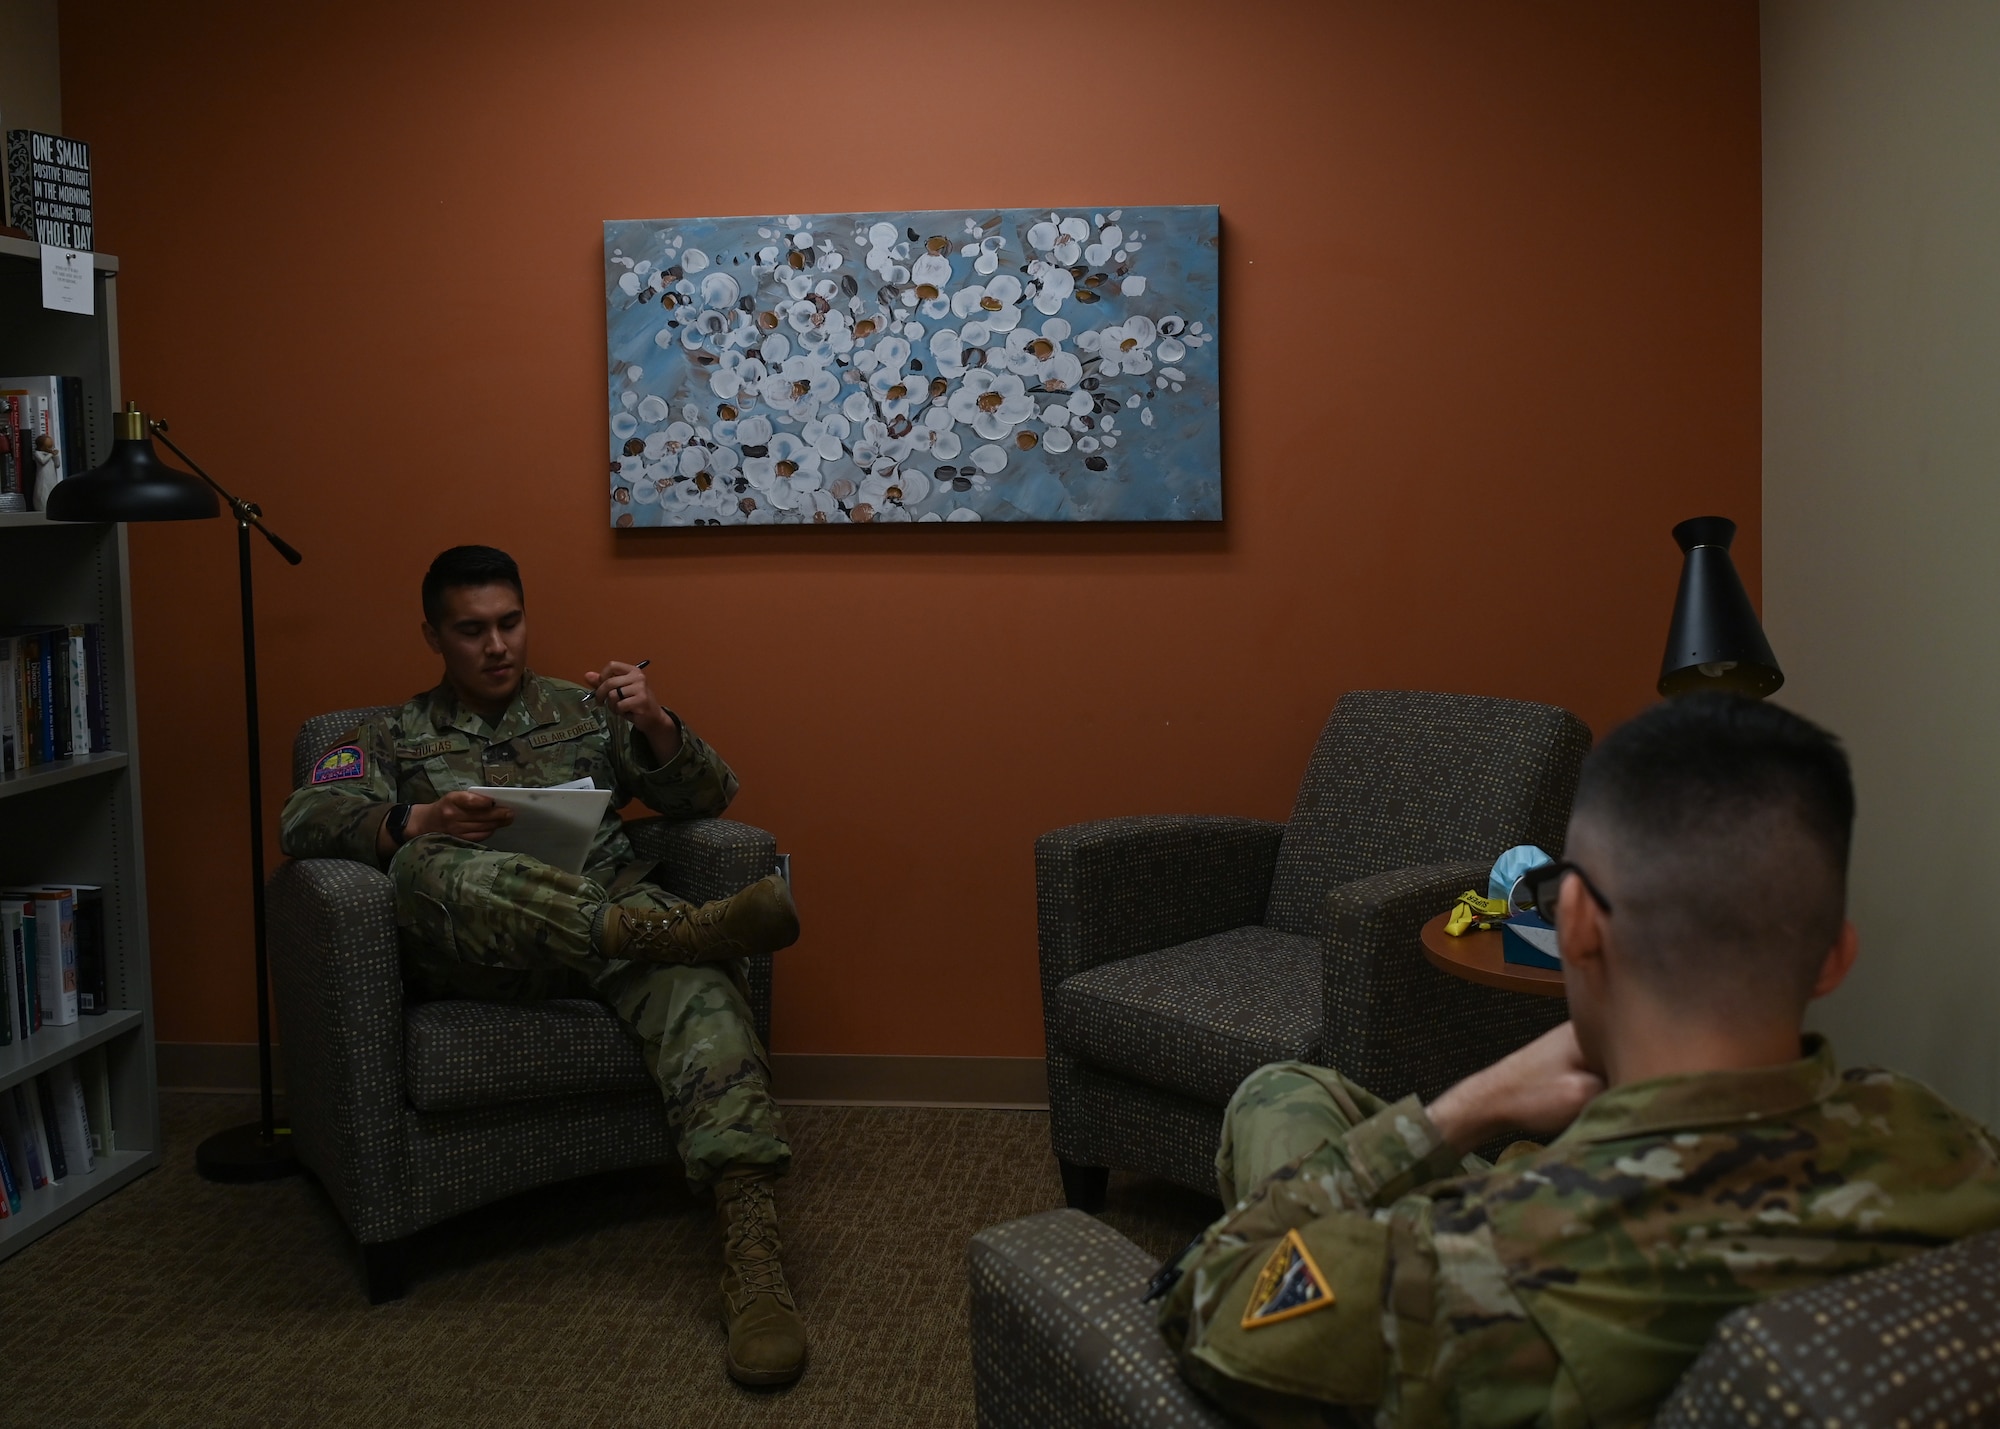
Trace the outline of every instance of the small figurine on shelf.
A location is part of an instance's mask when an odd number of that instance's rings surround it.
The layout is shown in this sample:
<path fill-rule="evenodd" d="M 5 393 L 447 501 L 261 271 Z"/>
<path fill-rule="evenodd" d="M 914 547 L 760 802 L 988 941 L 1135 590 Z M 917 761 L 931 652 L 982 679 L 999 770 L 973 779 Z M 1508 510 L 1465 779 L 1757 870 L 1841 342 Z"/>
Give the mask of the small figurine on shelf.
<path fill-rule="evenodd" d="M 35 509 L 45 510 L 48 496 L 60 479 L 60 467 L 55 439 L 46 433 L 35 437 L 33 452 L 34 466 L 33 496 Z"/>

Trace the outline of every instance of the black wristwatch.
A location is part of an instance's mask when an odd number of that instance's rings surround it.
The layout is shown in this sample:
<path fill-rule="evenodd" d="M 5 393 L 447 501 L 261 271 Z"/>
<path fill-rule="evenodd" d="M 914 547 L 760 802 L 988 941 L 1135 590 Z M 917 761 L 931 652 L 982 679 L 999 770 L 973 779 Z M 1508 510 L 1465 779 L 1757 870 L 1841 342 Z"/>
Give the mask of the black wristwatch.
<path fill-rule="evenodd" d="M 393 844 L 400 846 L 406 841 L 406 827 L 414 806 L 408 803 L 397 803 L 390 809 L 385 821 L 385 829 Z"/>

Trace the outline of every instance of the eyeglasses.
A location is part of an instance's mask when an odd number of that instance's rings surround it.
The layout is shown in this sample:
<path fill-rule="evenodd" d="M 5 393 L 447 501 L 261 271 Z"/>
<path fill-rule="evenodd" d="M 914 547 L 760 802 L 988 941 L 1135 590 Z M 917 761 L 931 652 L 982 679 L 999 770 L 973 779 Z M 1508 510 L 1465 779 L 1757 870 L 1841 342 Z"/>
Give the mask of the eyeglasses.
<path fill-rule="evenodd" d="M 1552 924 L 1563 880 L 1572 873 L 1580 880 L 1590 896 L 1607 915 L 1613 913 L 1612 905 L 1581 868 L 1565 859 L 1536 866 L 1521 877 L 1520 886 L 1526 897 L 1523 903 Z"/>

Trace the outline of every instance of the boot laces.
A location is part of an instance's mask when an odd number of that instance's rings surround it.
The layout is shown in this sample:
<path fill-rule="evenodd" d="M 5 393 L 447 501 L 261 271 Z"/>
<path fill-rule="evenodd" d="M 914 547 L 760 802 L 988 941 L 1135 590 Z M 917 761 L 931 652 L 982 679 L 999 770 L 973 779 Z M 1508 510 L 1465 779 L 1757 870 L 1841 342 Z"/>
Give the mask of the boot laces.
<path fill-rule="evenodd" d="M 736 1194 L 729 1236 L 733 1256 L 744 1291 L 749 1294 L 788 1294 L 779 1257 L 780 1245 L 773 1193 L 769 1186 L 759 1181 L 741 1187 Z"/>

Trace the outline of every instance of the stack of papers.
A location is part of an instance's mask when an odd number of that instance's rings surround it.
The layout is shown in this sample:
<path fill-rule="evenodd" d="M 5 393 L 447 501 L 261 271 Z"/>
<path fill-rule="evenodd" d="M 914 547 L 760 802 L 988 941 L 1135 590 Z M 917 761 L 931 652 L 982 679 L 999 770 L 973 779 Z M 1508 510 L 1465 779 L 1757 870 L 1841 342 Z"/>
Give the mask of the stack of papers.
<path fill-rule="evenodd" d="M 498 851 L 524 854 L 576 875 L 581 873 L 611 797 L 611 791 L 599 789 L 587 778 L 547 788 L 473 787 L 470 792 L 488 797 L 514 813 L 514 821 L 485 840 L 485 847 Z"/>

